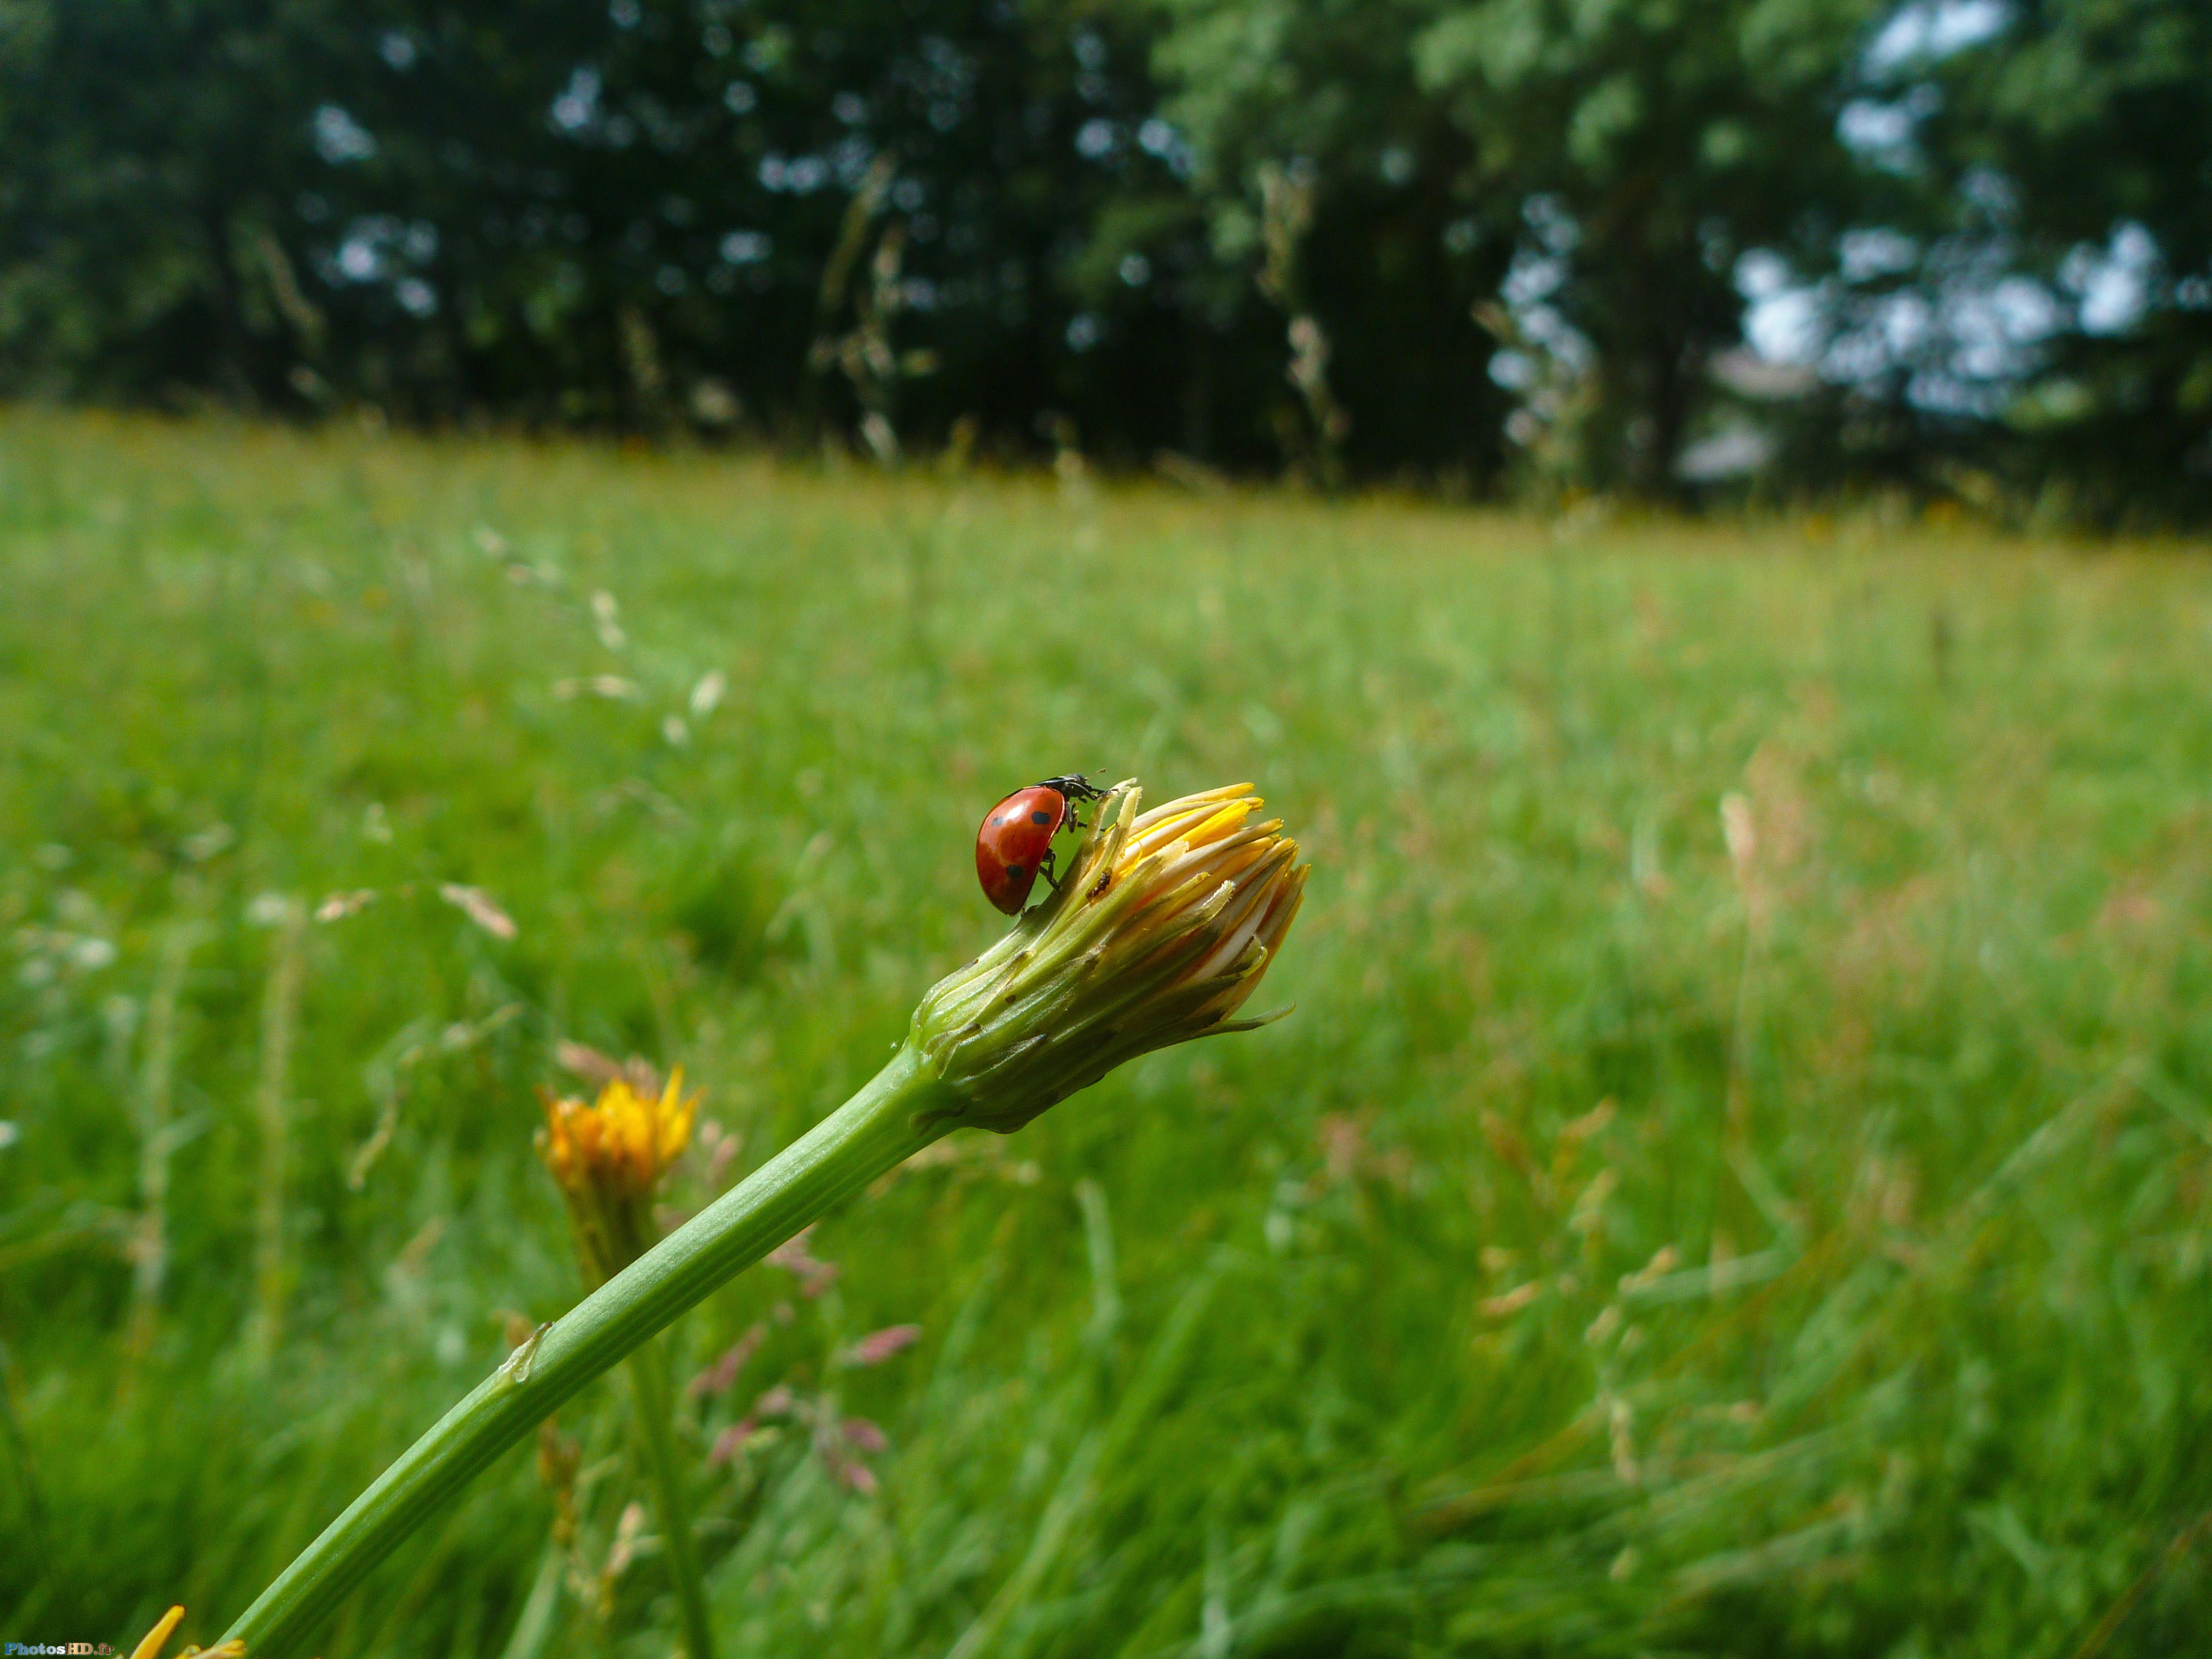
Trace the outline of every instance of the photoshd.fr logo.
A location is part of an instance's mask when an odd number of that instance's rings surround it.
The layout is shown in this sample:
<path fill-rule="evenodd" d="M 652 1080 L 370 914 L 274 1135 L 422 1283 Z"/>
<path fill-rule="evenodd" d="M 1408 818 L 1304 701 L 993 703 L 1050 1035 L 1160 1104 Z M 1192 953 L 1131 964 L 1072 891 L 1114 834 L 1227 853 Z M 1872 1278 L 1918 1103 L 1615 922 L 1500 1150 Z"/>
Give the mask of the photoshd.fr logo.
<path fill-rule="evenodd" d="M 16 1656 L 112 1656 L 117 1650 L 106 1643 L 76 1642 L 56 1644 L 21 1643 L 10 1641 L 4 1644 L 4 1659 L 16 1659 Z"/>

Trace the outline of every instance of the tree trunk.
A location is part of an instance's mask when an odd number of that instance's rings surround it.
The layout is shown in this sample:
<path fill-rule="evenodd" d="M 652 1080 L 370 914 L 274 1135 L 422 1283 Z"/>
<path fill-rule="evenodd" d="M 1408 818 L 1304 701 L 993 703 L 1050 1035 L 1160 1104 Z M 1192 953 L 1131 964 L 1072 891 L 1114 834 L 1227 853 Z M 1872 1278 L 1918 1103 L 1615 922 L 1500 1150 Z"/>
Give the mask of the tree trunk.
<path fill-rule="evenodd" d="M 231 252 L 230 212 L 227 204 L 210 201 L 202 207 L 201 223 L 211 276 L 217 336 L 216 356 L 214 367 L 216 380 L 240 405 L 252 407 L 257 400 L 247 356 L 248 343 L 240 285 Z"/>
<path fill-rule="evenodd" d="M 1692 388 L 1690 371 L 1691 347 L 1679 333 L 1669 331 L 1650 342 L 1647 357 L 1647 434 L 1638 458 L 1638 492 L 1659 500 L 1676 493 L 1675 464 L 1680 453 L 1688 420 Z"/>

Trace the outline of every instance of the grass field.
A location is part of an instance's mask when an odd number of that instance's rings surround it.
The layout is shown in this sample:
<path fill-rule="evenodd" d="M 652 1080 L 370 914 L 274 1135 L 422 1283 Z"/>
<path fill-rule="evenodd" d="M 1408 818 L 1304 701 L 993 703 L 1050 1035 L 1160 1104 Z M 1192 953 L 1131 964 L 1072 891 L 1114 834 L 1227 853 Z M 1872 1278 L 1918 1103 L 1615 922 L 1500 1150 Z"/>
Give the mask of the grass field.
<path fill-rule="evenodd" d="M 207 1642 L 386 1460 L 580 1288 L 556 1197 L 531 1146 L 559 1038 L 686 1066 L 716 1124 L 675 1194 L 685 1206 L 779 1147 L 876 1069 L 921 991 L 1003 925 L 974 889 L 973 825 L 1005 789 L 1062 769 L 1142 775 L 1154 796 L 1252 777 L 1300 834 L 1316 870 L 1304 915 L 1256 1006 L 1299 1005 L 1279 1025 L 1144 1060 L 1009 1139 L 961 1134 L 811 1237 L 840 1274 L 757 1268 L 678 1328 L 683 1377 L 762 1328 L 736 1382 L 684 1407 L 724 1656 L 2142 1655 L 2203 1652 L 2212 1584 L 2212 564 L 2203 550 L 2041 547 L 1875 517 L 1703 526 L 1012 480 L 793 471 L 746 459 L 15 413 L 0 419 L 0 1639 L 127 1643 L 175 1599 Z M 326 1656 L 665 1656 L 674 1618 L 656 1540 L 619 1517 L 641 1493 L 622 1388 L 604 1382 L 562 1414 L 579 1460 L 572 1551 L 537 1462 L 517 1452 L 388 1565 L 321 1637 Z M 704 1449 L 777 1383 L 797 1407 L 726 1462 Z M 837 1364 L 860 1334 L 911 1322 L 920 1340 L 878 1365 Z"/>

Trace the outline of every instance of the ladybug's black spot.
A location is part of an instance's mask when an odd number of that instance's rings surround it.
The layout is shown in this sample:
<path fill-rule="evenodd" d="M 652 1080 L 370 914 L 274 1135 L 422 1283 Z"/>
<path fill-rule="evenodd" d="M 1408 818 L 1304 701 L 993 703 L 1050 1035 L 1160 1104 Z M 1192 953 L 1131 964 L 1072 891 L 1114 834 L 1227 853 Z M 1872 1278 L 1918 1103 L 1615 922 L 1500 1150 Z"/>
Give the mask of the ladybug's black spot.
<path fill-rule="evenodd" d="M 1006 872 L 1008 879 L 1018 881 L 1023 876 L 1024 872 L 1022 866 L 1008 866 Z"/>
<path fill-rule="evenodd" d="M 1046 811 L 1040 810 L 1032 811 L 1031 817 L 1032 823 L 1041 826 L 1046 824 L 1049 822 L 1049 816 Z"/>

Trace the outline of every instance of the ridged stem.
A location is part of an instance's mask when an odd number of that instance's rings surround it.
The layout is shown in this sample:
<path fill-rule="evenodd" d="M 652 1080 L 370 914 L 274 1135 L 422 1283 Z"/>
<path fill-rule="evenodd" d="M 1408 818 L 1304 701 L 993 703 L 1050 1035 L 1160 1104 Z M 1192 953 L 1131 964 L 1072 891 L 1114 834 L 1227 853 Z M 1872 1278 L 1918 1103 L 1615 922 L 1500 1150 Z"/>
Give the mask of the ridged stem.
<path fill-rule="evenodd" d="M 279 1659 L 304 1647 L 314 1625 L 377 1564 L 492 1462 L 583 1387 L 626 1357 L 720 1285 L 944 1132 L 930 1126 L 958 1106 L 911 1047 L 905 1047 L 859 1092 L 810 1132 L 577 1305 L 463 1400 L 402 1455 L 296 1559 L 224 1634 L 244 1642 L 252 1659 Z"/>

